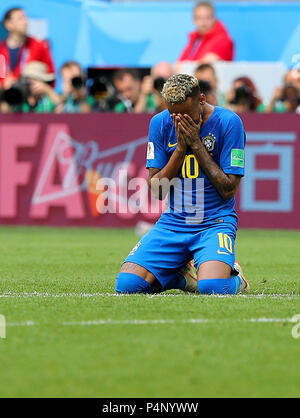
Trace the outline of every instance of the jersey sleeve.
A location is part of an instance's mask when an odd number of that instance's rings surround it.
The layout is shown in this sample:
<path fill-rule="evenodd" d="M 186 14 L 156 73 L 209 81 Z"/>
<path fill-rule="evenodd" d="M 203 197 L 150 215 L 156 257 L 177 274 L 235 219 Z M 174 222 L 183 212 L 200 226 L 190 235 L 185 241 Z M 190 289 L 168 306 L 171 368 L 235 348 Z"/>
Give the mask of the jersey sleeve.
<path fill-rule="evenodd" d="M 223 170 L 226 174 L 230 174 L 239 175 L 243 176 L 245 167 L 245 147 L 246 137 L 242 121 L 238 115 L 234 114 L 232 118 L 229 121 L 226 130 L 224 134 L 224 139 L 223 146 L 221 151 L 220 160 L 220 165 Z"/>
<path fill-rule="evenodd" d="M 162 169 L 167 163 L 169 159 L 166 151 L 164 148 L 164 141 L 162 129 L 162 121 L 159 115 L 155 115 L 152 119 L 150 123 L 147 150 L 147 159 L 146 168 L 153 168 Z"/>

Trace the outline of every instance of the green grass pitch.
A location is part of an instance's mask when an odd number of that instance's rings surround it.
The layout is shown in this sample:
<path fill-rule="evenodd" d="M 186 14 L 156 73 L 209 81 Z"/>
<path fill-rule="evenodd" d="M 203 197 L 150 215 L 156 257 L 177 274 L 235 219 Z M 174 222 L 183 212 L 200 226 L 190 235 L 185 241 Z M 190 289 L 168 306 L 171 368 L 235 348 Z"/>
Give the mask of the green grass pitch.
<path fill-rule="evenodd" d="M 0 339 L 0 357 L 1 365 L 0 396 L 41 397 L 235 397 L 249 396 L 276 397 L 300 396 L 300 340 L 292 337 L 293 324 L 288 320 L 300 312 L 300 231 L 272 231 L 242 230 L 238 232 L 237 255 L 252 286 L 250 295 L 221 298 L 170 292 L 163 296 L 114 296 L 114 283 L 120 264 L 137 240 L 132 230 L 66 229 L 1 227 L 0 313 L 6 317 L 7 327 L 6 339 Z"/>

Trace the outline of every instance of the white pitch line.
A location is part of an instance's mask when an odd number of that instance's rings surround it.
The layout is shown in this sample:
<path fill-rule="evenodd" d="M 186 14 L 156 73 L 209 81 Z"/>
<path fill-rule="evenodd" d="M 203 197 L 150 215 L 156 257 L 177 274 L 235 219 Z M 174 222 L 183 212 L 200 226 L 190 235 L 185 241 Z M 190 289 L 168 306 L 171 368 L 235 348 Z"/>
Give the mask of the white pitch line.
<path fill-rule="evenodd" d="M 214 319 L 192 318 L 191 319 L 181 320 L 162 320 L 164 319 L 156 320 L 98 320 L 78 321 L 64 322 L 63 325 L 68 326 L 80 326 L 103 325 L 145 325 L 168 324 L 195 324 L 218 323 L 222 323 L 226 322 L 233 323 L 245 322 L 250 323 L 294 323 L 298 322 L 290 318 L 262 318 L 240 319 L 234 320 L 226 319 L 222 320 Z"/>
<path fill-rule="evenodd" d="M 293 323 L 297 323 L 297 321 L 295 319 L 291 318 L 282 319 L 282 318 L 254 318 L 249 320 L 246 322 L 255 323 L 287 323 L 285 322 Z M 241 320 L 244 321 L 246 320 Z"/>
<path fill-rule="evenodd" d="M 239 319 L 234 320 L 230 319 L 220 319 L 222 320 L 215 319 L 192 318 L 183 320 L 171 319 L 158 319 L 140 320 L 136 319 L 130 320 L 114 320 L 110 319 L 102 320 L 96 320 L 74 321 L 59 323 L 56 325 L 67 326 L 88 326 L 111 325 L 157 325 L 180 324 L 188 324 L 229 323 L 259 323 L 263 324 L 274 323 L 297 323 L 296 319 L 290 318 L 261 318 Z M 11 327 L 23 327 L 39 325 L 39 323 L 31 320 L 20 322 L 15 322 L 7 323 L 6 326 Z"/>
<path fill-rule="evenodd" d="M 63 325 L 68 326 L 79 326 L 102 325 L 149 325 L 166 324 L 170 324 L 183 323 L 181 324 L 190 323 L 207 323 L 213 321 L 209 319 L 200 319 L 178 320 L 173 320 L 155 319 L 153 320 L 96 320 L 82 321 L 64 322 Z"/>
<path fill-rule="evenodd" d="M 6 323 L 6 326 L 9 327 L 17 327 L 32 326 L 37 325 L 37 323 L 33 321 L 29 320 L 21 322 L 14 322 Z"/>
<path fill-rule="evenodd" d="M 181 292 L 176 294 L 164 294 L 142 295 L 133 295 L 127 294 L 119 295 L 115 293 L 72 293 L 62 293 L 34 292 L 28 293 L 30 292 L 18 293 L 9 292 L 0 294 L 0 298 L 72 298 L 70 297 L 79 298 L 109 297 L 118 297 L 116 298 L 139 296 L 145 296 L 150 299 L 155 298 L 166 298 L 183 297 L 194 298 L 203 297 L 203 295 L 195 294 L 190 294 Z M 257 299 L 266 299 L 264 298 L 279 299 L 287 298 L 290 299 L 296 299 L 300 297 L 300 295 L 292 294 L 263 294 L 235 295 L 218 295 L 204 296 L 210 298 L 234 298 Z"/>

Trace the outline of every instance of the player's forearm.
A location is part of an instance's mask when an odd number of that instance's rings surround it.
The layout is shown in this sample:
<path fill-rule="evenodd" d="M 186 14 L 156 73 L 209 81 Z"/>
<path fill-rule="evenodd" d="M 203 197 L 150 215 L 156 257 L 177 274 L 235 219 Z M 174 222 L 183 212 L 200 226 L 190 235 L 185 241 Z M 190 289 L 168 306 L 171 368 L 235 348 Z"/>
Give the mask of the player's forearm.
<path fill-rule="evenodd" d="M 238 188 L 238 184 L 228 175 L 223 171 L 213 159 L 201 142 L 200 147 L 193 148 L 192 150 L 202 170 L 203 170 L 210 181 L 216 188 L 223 199 L 227 200 L 233 198 L 236 193 Z"/>
<path fill-rule="evenodd" d="M 166 166 L 157 173 L 154 177 L 161 179 L 165 178 L 169 180 L 171 180 L 175 177 L 177 177 L 180 170 L 184 161 L 186 153 L 185 150 L 180 150 L 176 148 Z"/>
<path fill-rule="evenodd" d="M 170 159 L 164 168 L 154 174 L 149 176 L 149 186 L 153 194 L 157 199 L 162 200 L 165 198 L 168 191 L 167 188 L 163 188 L 161 183 L 163 179 L 169 180 L 169 181 L 178 176 L 178 175 L 183 163 L 187 151 L 176 148 L 172 155 Z"/>

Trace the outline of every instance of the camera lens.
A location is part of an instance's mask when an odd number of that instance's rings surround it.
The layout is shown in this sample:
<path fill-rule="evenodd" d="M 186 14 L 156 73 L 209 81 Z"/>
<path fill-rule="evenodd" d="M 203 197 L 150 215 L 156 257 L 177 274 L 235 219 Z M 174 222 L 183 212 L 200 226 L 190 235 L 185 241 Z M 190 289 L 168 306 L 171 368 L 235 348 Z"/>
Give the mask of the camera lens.
<path fill-rule="evenodd" d="M 75 77 L 71 79 L 71 83 L 73 87 L 73 88 L 78 89 L 82 88 L 84 84 L 84 81 L 82 77 Z"/>
<path fill-rule="evenodd" d="M 21 105 L 24 101 L 24 97 L 23 93 L 21 89 L 17 87 L 12 87 L 9 89 L 4 91 L 3 96 L 4 101 L 8 103 L 11 106 L 16 106 Z"/>

